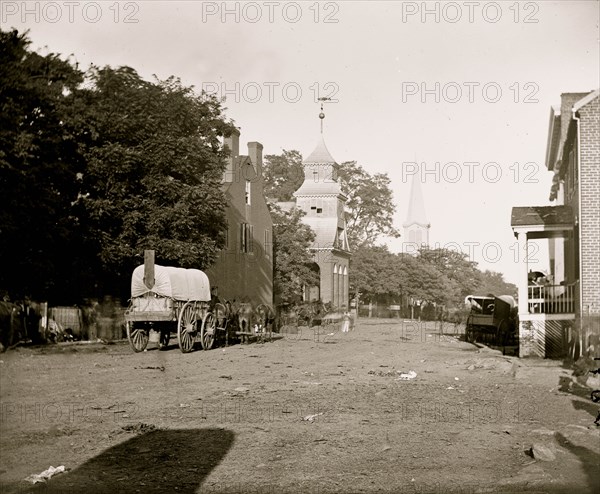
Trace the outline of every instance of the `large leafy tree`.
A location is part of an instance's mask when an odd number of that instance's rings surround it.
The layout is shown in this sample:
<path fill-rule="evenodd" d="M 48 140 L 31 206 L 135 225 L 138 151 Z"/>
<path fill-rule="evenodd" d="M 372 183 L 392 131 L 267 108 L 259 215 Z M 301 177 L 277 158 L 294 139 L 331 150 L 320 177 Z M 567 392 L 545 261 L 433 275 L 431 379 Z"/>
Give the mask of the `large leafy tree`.
<path fill-rule="evenodd" d="M 145 81 L 131 68 L 91 68 L 87 75 L 92 87 L 81 95 L 87 108 L 86 118 L 89 134 L 83 153 L 88 164 L 81 180 L 80 210 L 89 229 L 88 241 L 98 245 L 98 271 L 105 273 L 104 284 L 118 285 L 120 280 L 128 280 L 132 267 L 139 262 L 144 249 L 156 249 L 158 262 L 185 267 L 205 268 L 210 265 L 224 244 L 225 219 L 224 210 L 226 203 L 220 184 L 225 160 L 217 138 L 231 130 L 223 117 L 220 102 L 206 95 L 196 95 L 192 88 L 184 87 L 178 79 L 170 78 L 165 81 Z"/>
<path fill-rule="evenodd" d="M 225 201 L 220 184 L 225 158 L 218 138 L 231 132 L 231 124 L 225 120 L 219 101 L 205 94 L 199 95 L 176 79 L 145 81 L 131 68 L 92 67 L 85 75 L 71 63 L 54 54 L 43 56 L 31 51 L 26 34 L 0 31 L 0 205 L 0 257 L 5 264 L 0 273 L 0 290 L 6 290 L 16 297 L 27 295 L 57 303 L 74 303 L 86 296 L 103 294 L 126 295 L 132 268 L 142 261 L 143 249 L 156 249 L 158 262 L 182 266 L 203 268 L 211 264 L 224 243 Z"/>
<path fill-rule="evenodd" d="M 263 170 L 265 196 L 281 202 L 293 201 L 293 194 L 300 186 L 304 180 L 304 173 L 302 165 L 302 156 L 298 151 L 292 150 L 283 150 L 282 155 L 265 155 Z"/>
<path fill-rule="evenodd" d="M 348 237 L 351 247 L 357 247 L 363 244 L 373 245 L 376 240 L 383 235 L 395 237 L 401 236 L 393 225 L 393 215 L 395 211 L 395 206 L 389 178 L 385 173 L 370 174 L 354 161 L 341 163 L 338 171 L 338 175 L 341 181 L 342 191 L 348 198 L 346 205 L 348 211 L 347 220 Z"/>
<path fill-rule="evenodd" d="M 495 295 L 510 295 L 516 297 L 517 295 L 517 289 L 516 285 L 505 281 L 501 273 L 486 270 L 480 273 L 478 286 L 473 290 L 473 294 L 480 295 L 494 294 Z"/>
<path fill-rule="evenodd" d="M 77 290 L 76 277 L 80 264 L 81 229 L 77 218 L 72 214 L 72 203 L 77 199 L 78 189 L 77 174 L 82 172 L 85 164 L 79 153 L 79 130 L 73 122 L 78 109 L 74 101 L 78 86 L 83 80 L 83 74 L 68 61 L 55 54 L 41 55 L 30 50 L 27 34 L 20 34 L 16 31 L 0 31 L 0 151 L 0 255 L 3 265 L 0 271 L 0 288 L 16 298 L 28 296 L 53 300 L 61 293 L 70 298 Z"/>
<path fill-rule="evenodd" d="M 350 272 L 350 288 L 353 293 L 360 293 L 362 300 L 382 299 L 390 301 L 399 301 L 405 298 L 410 298 L 415 303 L 428 303 L 445 304 L 451 302 L 451 295 L 457 290 L 454 282 L 450 280 L 433 265 L 406 254 L 394 254 L 388 251 L 386 246 L 361 245 L 353 254 L 352 265 Z"/>
<path fill-rule="evenodd" d="M 400 267 L 397 257 L 388 250 L 386 246 L 379 246 L 363 245 L 354 251 L 351 260 L 351 268 L 349 274 L 349 283 L 351 294 L 361 293 L 361 300 L 369 300 L 381 296 L 395 297 L 402 293 L 403 277 L 404 273 L 400 271 Z"/>
<path fill-rule="evenodd" d="M 449 287 L 453 289 L 447 292 L 448 302 L 455 304 L 461 304 L 466 296 L 472 293 L 479 285 L 481 277 L 481 273 L 477 268 L 477 263 L 469 260 L 467 254 L 450 249 L 440 248 L 432 249 L 424 247 L 419 250 L 417 258 L 421 265 L 427 265 L 435 267 L 448 281 Z"/>
<path fill-rule="evenodd" d="M 313 260 L 309 249 L 315 239 L 315 235 L 311 228 L 302 222 L 303 212 L 296 208 L 285 211 L 274 203 L 269 204 L 273 224 L 274 268 L 274 295 L 278 303 L 295 303 L 301 300 L 304 286 L 313 286 L 319 284 L 319 276 L 311 267 Z"/>

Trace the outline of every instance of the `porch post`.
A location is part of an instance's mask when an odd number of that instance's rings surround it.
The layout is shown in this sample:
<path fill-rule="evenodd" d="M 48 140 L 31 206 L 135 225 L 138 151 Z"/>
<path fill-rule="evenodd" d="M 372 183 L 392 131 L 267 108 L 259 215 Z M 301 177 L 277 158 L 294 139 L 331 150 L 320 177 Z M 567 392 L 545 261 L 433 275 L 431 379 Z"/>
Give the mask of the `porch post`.
<path fill-rule="evenodd" d="M 519 324 L 519 357 L 523 357 L 535 354 L 534 333 L 532 325 L 532 321 L 529 320 L 528 293 L 528 243 L 527 232 L 521 231 L 517 232 L 519 257 L 518 259 L 522 266 L 518 281 L 518 302 Z"/>
<path fill-rule="evenodd" d="M 520 316 L 529 313 L 528 304 L 528 241 L 526 232 L 518 232 L 518 248 L 519 256 L 523 255 L 522 269 L 519 277 L 518 288 L 518 310 Z"/>

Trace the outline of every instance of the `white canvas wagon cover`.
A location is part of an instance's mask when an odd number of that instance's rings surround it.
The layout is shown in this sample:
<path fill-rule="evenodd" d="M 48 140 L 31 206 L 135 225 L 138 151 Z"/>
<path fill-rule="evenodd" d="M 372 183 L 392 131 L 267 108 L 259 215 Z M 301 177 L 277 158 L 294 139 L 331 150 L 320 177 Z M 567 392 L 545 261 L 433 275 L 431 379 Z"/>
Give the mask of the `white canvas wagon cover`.
<path fill-rule="evenodd" d="M 155 276 L 155 283 L 152 289 L 148 289 L 144 283 L 144 265 L 140 265 L 133 271 L 131 287 L 131 293 L 132 297 L 138 297 L 150 292 L 154 293 L 161 296 L 183 301 L 210 301 L 211 296 L 209 279 L 205 273 L 196 269 L 188 269 L 156 265 L 154 266 Z"/>

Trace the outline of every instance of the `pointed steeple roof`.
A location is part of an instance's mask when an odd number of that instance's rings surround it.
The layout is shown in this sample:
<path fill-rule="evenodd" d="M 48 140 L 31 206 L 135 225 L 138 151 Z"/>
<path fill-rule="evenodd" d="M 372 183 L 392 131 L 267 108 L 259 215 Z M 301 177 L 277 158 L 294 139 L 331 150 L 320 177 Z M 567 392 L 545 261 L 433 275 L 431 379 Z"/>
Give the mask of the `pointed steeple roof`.
<path fill-rule="evenodd" d="M 417 174 L 414 174 L 412 182 L 407 218 L 403 225 L 405 228 L 411 225 L 416 224 L 425 227 L 429 227 L 430 225 L 426 216 L 423 195 L 421 189 L 421 184 Z"/>
<path fill-rule="evenodd" d="M 305 178 L 299 189 L 293 194 L 295 197 L 304 196 L 338 196 L 342 195 L 341 186 L 337 179 L 335 169 L 338 165 L 330 153 L 326 146 L 322 135 L 321 135 L 316 147 L 310 155 L 302 161 L 305 172 Z"/>
<path fill-rule="evenodd" d="M 333 164 L 336 163 L 326 146 L 324 140 L 323 135 L 321 135 L 316 147 L 313 151 L 308 157 L 303 160 L 303 163 Z"/>

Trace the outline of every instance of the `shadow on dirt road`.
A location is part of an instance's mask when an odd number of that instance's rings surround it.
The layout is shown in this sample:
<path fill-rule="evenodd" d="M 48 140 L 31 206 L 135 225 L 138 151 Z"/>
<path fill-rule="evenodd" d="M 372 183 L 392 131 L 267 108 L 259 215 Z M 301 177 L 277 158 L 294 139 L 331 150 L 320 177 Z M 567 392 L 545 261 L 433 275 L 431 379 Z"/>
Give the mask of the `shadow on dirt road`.
<path fill-rule="evenodd" d="M 211 428 L 205 429 L 154 430 L 137 436 L 106 450 L 67 474 L 59 475 L 51 479 L 45 484 L 38 484 L 20 492 L 35 493 L 108 493 L 112 494 L 147 493 L 195 493 L 210 473 L 224 458 L 234 442 L 234 433 L 226 429 Z"/>

